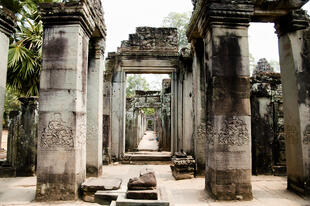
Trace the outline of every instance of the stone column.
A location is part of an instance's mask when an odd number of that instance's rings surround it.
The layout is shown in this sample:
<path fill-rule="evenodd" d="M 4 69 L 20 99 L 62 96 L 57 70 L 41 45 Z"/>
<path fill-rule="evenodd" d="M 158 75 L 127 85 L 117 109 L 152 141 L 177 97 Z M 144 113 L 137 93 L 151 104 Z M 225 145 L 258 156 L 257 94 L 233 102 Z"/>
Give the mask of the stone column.
<path fill-rule="evenodd" d="M 100 176 L 102 173 L 102 146 L 103 112 L 103 85 L 104 63 L 104 57 L 105 39 L 97 38 L 93 38 L 90 42 L 89 63 L 87 85 L 87 129 L 86 138 L 87 136 L 86 145 L 86 162 L 87 176 Z"/>
<path fill-rule="evenodd" d="M 205 154 L 206 144 L 206 109 L 205 105 L 206 101 L 206 78 L 204 64 L 204 43 L 202 39 L 196 39 L 192 41 L 192 46 L 194 50 L 193 59 L 193 102 L 194 124 L 194 141 L 195 157 L 196 159 L 198 172 L 201 172 L 205 170 L 205 166 L 206 158 Z"/>
<path fill-rule="evenodd" d="M 103 163 L 105 164 L 109 164 L 111 160 L 111 80 L 111 72 L 107 66 L 106 69 L 104 76 L 103 91 L 103 106 L 104 104 L 103 111 Z"/>
<path fill-rule="evenodd" d="M 18 98 L 21 102 L 21 112 L 18 119 L 18 123 L 17 134 L 18 134 L 15 138 L 16 145 L 16 150 L 14 167 L 16 168 L 16 176 L 32 176 L 35 174 L 36 160 L 37 147 L 38 113 L 38 103 L 36 97 L 31 97 L 29 98 Z"/>
<path fill-rule="evenodd" d="M 248 36 L 249 17 L 253 11 L 252 5 L 232 5 L 226 4 L 210 3 L 208 14 L 208 21 L 205 30 L 205 50 L 207 74 L 208 89 L 207 106 L 207 114 L 208 121 L 206 127 L 206 141 L 207 145 L 206 154 L 206 188 L 216 199 L 223 200 L 230 200 L 237 199 L 248 200 L 252 199 L 251 174 L 251 123 L 250 100 L 249 59 Z M 230 6 L 237 9 L 231 11 L 226 11 Z M 216 7 L 216 11 L 211 9 Z M 232 16 L 234 17 L 231 23 Z"/>
<path fill-rule="evenodd" d="M 124 94 L 125 76 L 124 72 L 122 72 L 120 67 L 116 67 L 118 71 L 113 71 L 112 90 L 112 112 L 111 117 L 112 117 L 111 121 L 112 131 L 111 130 L 112 138 L 112 156 L 118 160 L 124 152 L 124 146 L 125 142 L 124 133 L 124 121 L 125 113 L 124 115 L 125 107 L 125 101 L 126 95 Z"/>
<path fill-rule="evenodd" d="M 188 154 L 194 154 L 193 141 L 193 113 L 192 88 L 193 81 L 191 67 L 190 69 L 188 65 L 184 74 L 183 87 L 183 124 L 182 122 L 183 128 L 183 150 Z"/>
<path fill-rule="evenodd" d="M 6 83 L 8 58 L 9 40 L 10 35 L 14 32 L 15 22 L 15 17 L 13 13 L 8 10 L 4 8 L 0 7 L 0 74 L 1 72 L 0 79 L 0 148 L 1 150 L 2 134 L 2 130 L 3 124 L 2 126 L 3 118 L 5 93 L 6 89 Z"/>
<path fill-rule="evenodd" d="M 284 108 L 284 128 L 286 139 L 286 153 L 287 165 L 288 189 L 304 195 L 310 196 L 310 94 L 310 55 L 309 51 L 310 45 L 310 33 L 309 20 L 304 11 L 300 10 L 301 11 L 295 11 L 281 19 L 277 24 L 277 30 L 279 38 L 279 46 L 282 84 L 283 88 Z"/>
<path fill-rule="evenodd" d="M 88 59 L 89 33 L 84 24 L 88 20 L 83 18 L 85 15 L 85 10 L 78 8 L 81 6 L 86 6 L 82 3 L 73 8 L 66 4 L 45 4 L 41 5 L 41 14 L 44 25 L 44 31 L 42 55 L 42 68 L 40 81 L 39 118 L 39 132 L 37 166 L 37 183 L 36 198 L 38 201 L 57 200 L 71 200 L 78 199 L 78 190 L 80 185 L 84 180 L 86 176 L 86 129 L 87 73 Z M 70 15 L 70 9 L 75 9 L 76 13 L 68 18 L 68 11 Z"/>

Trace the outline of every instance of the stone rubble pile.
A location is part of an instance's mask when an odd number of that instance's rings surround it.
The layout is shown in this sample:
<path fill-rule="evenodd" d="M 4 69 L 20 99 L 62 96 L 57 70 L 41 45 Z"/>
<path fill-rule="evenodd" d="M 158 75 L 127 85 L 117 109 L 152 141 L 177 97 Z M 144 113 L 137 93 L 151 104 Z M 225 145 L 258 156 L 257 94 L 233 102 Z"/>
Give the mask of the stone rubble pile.
<path fill-rule="evenodd" d="M 176 180 L 187 179 L 195 178 L 194 177 L 195 171 L 195 167 L 196 163 L 193 157 L 182 152 L 176 152 L 174 156 L 172 158 L 172 164 L 174 164 L 170 166 L 172 171 L 172 174 Z"/>
<path fill-rule="evenodd" d="M 127 194 L 127 198 L 130 199 L 152 200 L 158 200 L 158 196 L 157 183 L 156 178 L 154 173 L 155 172 L 148 169 L 144 170 L 145 171 L 140 172 L 140 176 L 129 179 L 129 181 L 127 187 L 128 187 Z"/>

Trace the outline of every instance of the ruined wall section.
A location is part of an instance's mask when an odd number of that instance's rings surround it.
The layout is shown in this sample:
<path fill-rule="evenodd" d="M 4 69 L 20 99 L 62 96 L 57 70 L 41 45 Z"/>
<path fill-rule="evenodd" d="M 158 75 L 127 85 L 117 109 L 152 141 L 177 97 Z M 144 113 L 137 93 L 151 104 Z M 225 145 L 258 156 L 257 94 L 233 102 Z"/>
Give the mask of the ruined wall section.
<path fill-rule="evenodd" d="M 256 175 L 261 174 L 265 174 L 286 175 L 285 139 L 284 130 L 283 103 L 282 88 L 280 74 L 272 72 L 268 73 L 264 72 L 260 72 L 251 78 L 251 111 L 252 117 L 251 121 L 252 139 L 252 173 Z"/>

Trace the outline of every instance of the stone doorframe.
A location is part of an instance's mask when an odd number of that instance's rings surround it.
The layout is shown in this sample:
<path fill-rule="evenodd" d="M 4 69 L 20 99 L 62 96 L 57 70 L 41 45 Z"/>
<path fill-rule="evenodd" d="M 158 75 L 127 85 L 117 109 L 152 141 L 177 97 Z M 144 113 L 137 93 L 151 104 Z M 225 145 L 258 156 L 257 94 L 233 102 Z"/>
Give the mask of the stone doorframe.
<path fill-rule="evenodd" d="M 121 160 L 124 155 L 125 151 L 125 129 L 126 125 L 125 121 L 126 115 L 126 74 L 171 74 L 173 78 L 172 83 L 172 91 L 175 91 L 176 79 L 176 74 L 178 67 L 173 63 L 178 60 L 179 56 L 167 57 L 139 57 L 138 60 L 134 58 L 127 56 L 122 57 L 118 56 L 118 66 L 114 65 L 113 69 L 114 68 L 112 84 L 112 112 L 111 116 L 112 136 L 112 144 L 111 155 L 117 160 Z M 175 122 L 175 109 L 176 101 L 175 94 L 172 93 L 171 108 L 171 128 L 175 127 L 173 125 Z M 171 138 L 171 152 L 175 151 L 174 146 L 176 137 L 173 129 L 171 129 L 171 137 L 174 137 L 174 138 Z M 113 54 L 109 54 L 108 61 L 113 61 L 112 59 L 117 57 Z"/>
<path fill-rule="evenodd" d="M 206 88 L 204 92 L 197 92 L 197 100 L 205 100 L 195 111 L 204 111 L 203 107 L 207 106 L 205 113 L 194 122 L 202 122 L 205 127 L 202 132 L 206 143 L 206 152 L 205 156 L 206 168 L 206 189 L 217 199 L 229 200 L 234 199 L 252 199 L 251 176 L 251 127 L 250 122 L 251 118 L 250 107 L 248 29 L 250 22 L 274 22 L 279 39 L 280 60 L 284 99 L 284 109 L 287 161 L 288 189 L 292 190 L 303 195 L 310 195 L 310 83 L 310 71 L 309 67 L 310 59 L 310 37 L 309 18 L 304 10 L 299 9 L 309 0 L 296 0 L 260 1 L 242 0 L 238 1 L 226 0 L 213 1 L 203 0 L 194 1 L 194 10 L 187 33 L 187 37 L 192 44 L 194 59 L 193 70 L 197 71 L 193 75 L 204 75 L 198 88 L 205 84 Z M 199 132 L 199 125 L 195 125 L 195 133 Z"/>

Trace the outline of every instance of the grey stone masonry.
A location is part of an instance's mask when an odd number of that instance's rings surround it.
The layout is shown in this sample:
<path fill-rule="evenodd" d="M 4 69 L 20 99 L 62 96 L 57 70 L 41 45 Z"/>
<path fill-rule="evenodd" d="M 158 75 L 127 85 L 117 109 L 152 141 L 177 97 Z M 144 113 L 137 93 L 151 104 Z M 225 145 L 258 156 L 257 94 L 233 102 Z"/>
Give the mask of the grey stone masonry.
<path fill-rule="evenodd" d="M 91 44 L 89 56 L 88 81 L 87 79 L 88 86 L 87 91 L 87 145 L 86 149 L 87 153 L 87 176 L 100 176 L 102 172 L 102 145 L 103 147 L 102 139 L 103 131 L 102 133 L 103 125 L 103 107 L 106 105 L 103 105 L 103 85 L 104 63 L 104 53 L 105 41 L 102 37 L 97 39 L 94 39 L 90 42 Z"/>
<path fill-rule="evenodd" d="M 190 24 L 193 30 L 188 35 L 192 40 L 195 36 L 195 30 L 204 38 L 204 63 L 206 68 L 207 94 L 207 102 L 204 103 L 207 109 L 207 119 L 205 127 L 206 135 L 206 188 L 214 198 L 221 200 L 229 200 L 240 199 L 247 200 L 252 199 L 251 172 L 251 124 L 250 101 L 249 57 L 248 38 L 248 29 L 250 18 L 253 14 L 254 8 L 250 1 L 221 1 L 219 2 L 209 1 L 203 3 L 200 14 L 195 21 Z M 199 9 L 199 1 L 196 10 Z"/>
<path fill-rule="evenodd" d="M 105 39 L 105 27 L 102 15 L 103 13 L 100 0 L 85 1 L 87 0 L 73 1 L 74 0 L 64 3 L 46 3 L 40 4 L 39 12 L 42 17 L 44 27 L 44 31 L 42 55 L 42 68 L 40 82 L 40 91 L 39 108 L 40 114 L 38 144 L 37 173 L 37 181 L 36 200 L 41 201 L 54 200 L 73 200 L 78 198 L 78 190 L 86 175 L 86 160 L 87 108 L 87 83 L 89 47 L 89 38 L 100 38 Z"/>
<path fill-rule="evenodd" d="M 2 130 L 3 124 L 2 126 L 4 107 L 4 102 L 6 86 L 7 67 L 8 59 L 9 39 L 10 35 L 14 32 L 15 23 L 16 19 L 13 13 L 7 9 L 0 5 L 0 74 L 1 72 L 0 79 L 0 146 L 1 148 L 2 136 Z"/>
<path fill-rule="evenodd" d="M 310 45 L 310 28 L 309 26 L 310 20 L 305 11 L 299 10 L 291 13 L 278 20 L 276 26 L 279 39 L 280 62 L 281 70 L 281 76 L 283 88 L 284 108 L 284 127 L 286 142 L 286 152 L 288 184 L 288 189 L 304 195 L 310 196 L 310 94 L 310 55 L 309 51 Z"/>

